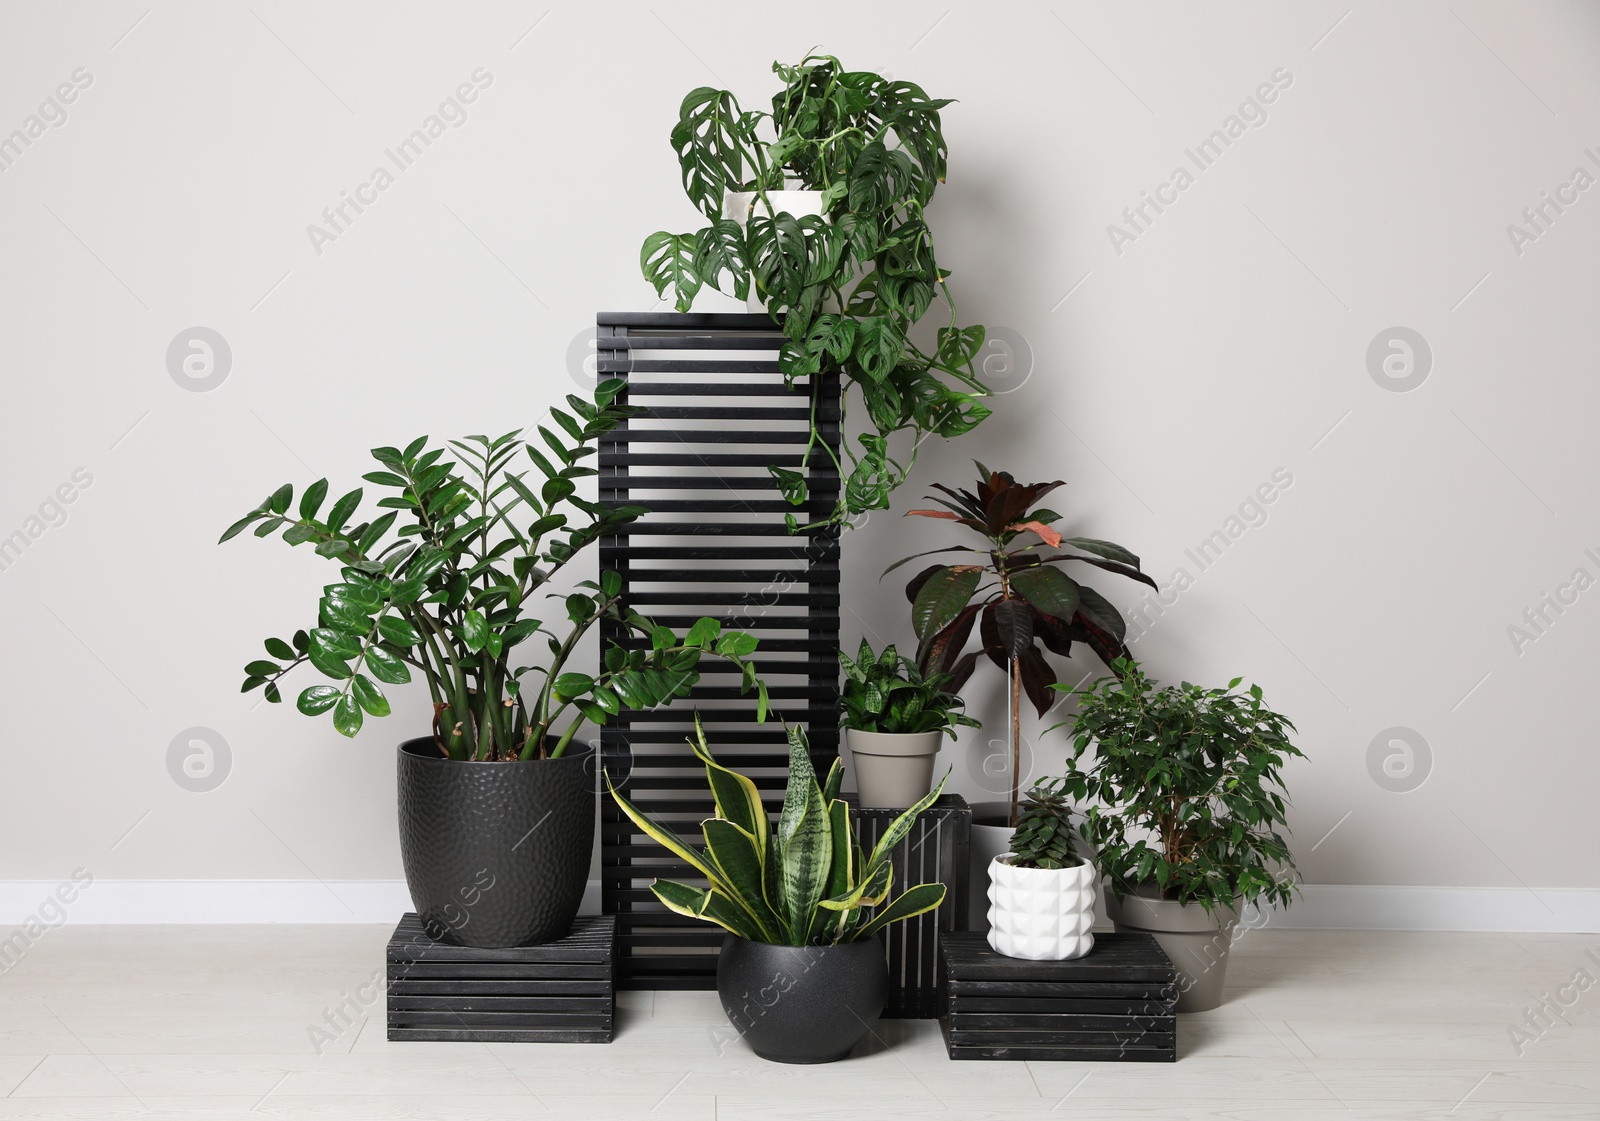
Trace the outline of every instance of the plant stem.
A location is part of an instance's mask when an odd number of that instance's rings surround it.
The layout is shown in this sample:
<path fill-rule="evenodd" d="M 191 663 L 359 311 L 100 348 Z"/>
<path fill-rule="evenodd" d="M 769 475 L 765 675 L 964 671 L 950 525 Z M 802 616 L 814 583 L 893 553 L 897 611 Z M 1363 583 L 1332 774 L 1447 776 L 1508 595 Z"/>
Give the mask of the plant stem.
<path fill-rule="evenodd" d="M 1011 721 L 1012 743 L 1011 787 L 1010 796 L 1010 824 L 1014 827 L 1017 822 L 1020 780 L 1020 697 L 1021 681 L 1020 658 L 1013 658 L 1010 665 L 1011 687 Z"/>

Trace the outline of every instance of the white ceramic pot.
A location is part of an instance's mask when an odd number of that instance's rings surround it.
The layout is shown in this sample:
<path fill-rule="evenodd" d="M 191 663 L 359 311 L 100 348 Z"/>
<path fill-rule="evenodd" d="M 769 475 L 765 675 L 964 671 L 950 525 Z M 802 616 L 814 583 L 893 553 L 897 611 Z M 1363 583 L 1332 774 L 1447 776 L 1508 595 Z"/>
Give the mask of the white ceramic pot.
<path fill-rule="evenodd" d="M 905 809 L 916 803 L 931 791 L 936 757 L 943 739 L 943 731 L 907 734 L 872 732 L 846 728 L 845 734 L 862 809 Z"/>
<path fill-rule="evenodd" d="M 1015 868 L 1012 854 L 996 857 L 990 865 L 988 941 L 992 948 L 1006 956 L 1030 960 L 1070 960 L 1084 956 L 1092 949 L 1099 873 L 1088 860 L 1064 869 Z"/>
<path fill-rule="evenodd" d="M 765 192 L 775 214 L 786 212 L 797 218 L 823 215 L 823 192 L 810 190 L 780 190 Z M 766 209 L 755 192 L 727 192 L 724 197 L 723 216 L 744 226 L 753 210 L 758 207 L 763 215 Z M 765 310 L 765 300 L 756 292 L 753 282 L 746 301 L 747 311 L 760 312 Z"/>
<path fill-rule="evenodd" d="M 990 881 L 990 867 L 994 859 L 1009 852 L 1013 829 L 1009 823 L 1010 801 L 973 802 L 969 849 L 969 889 L 968 930 L 982 932 L 990 930 L 988 892 Z"/>

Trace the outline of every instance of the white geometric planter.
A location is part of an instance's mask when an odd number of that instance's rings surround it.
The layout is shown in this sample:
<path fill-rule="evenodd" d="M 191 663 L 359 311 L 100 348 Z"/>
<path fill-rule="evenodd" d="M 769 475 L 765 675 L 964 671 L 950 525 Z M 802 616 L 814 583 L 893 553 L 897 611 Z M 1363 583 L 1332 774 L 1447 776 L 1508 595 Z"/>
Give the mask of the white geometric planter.
<path fill-rule="evenodd" d="M 1070 960 L 1084 956 L 1092 949 L 1099 876 L 1095 866 L 1088 860 L 1067 869 L 1013 868 L 1010 853 L 995 858 L 990 866 L 989 911 L 990 930 L 987 938 L 992 948 L 1005 956 L 1029 960 Z"/>

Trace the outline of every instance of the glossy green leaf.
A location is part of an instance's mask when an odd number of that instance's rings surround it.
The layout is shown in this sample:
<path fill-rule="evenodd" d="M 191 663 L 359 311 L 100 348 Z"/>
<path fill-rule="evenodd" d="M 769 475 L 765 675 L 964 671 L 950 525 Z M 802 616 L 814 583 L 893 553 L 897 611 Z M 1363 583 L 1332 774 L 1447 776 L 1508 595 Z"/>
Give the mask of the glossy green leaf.
<path fill-rule="evenodd" d="M 758 640 L 749 634 L 741 632 L 725 632 L 719 638 L 716 645 L 716 652 L 724 657 L 737 658 L 748 656 L 756 650 L 759 644 Z"/>
<path fill-rule="evenodd" d="M 468 651 L 475 653 L 483 649 L 487 639 L 488 628 L 485 616 L 478 610 L 469 610 L 465 614 L 457 633 Z"/>
<path fill-rule="evenodd" d="M 410 647 L 421 641 L 421 636 L 410 622 L 396 615 L 384 615 L 378 621 L 378 630 L 384 640 L 400 647 Z"/>
<path fill-rule="evenodd" d="M 219 539 L 219 544 L 226 542 L 236 536 L 246 528 L 263 517 L 261 512 L 253 512 L 229 526 Z"/>
<path fill-rule="evenodd" d="M 309 486 L 303 494 L 299 506 L 299 512 L 302 519 L 311 520 L 315 518 L 328 491 L 328 480 L 324 478 L 318 480 Z"/>
<path fill-rule="evenodd" d="M 404 684 L 411 680 L 409 668 L 395 653 L 377 645 L 371 645 L 366 650 L 365 663 L 372 676 L 387 684 Z"/>
<path fill-rule="evenodd" d="M 329 528 L 336 532 L 341 530 L 359 505 L 363 494 L 363 489 L 358 487 L 339 498 L 329 512 L 326 523 Z"/>
<path fill-rule="evenodd" d="M 333 707 L 333 721 L 336 731 L 347 737 L 354 737 L 361 729 L 363 722 L 361 707 L 352 694 L 347 693 L 339 697 Z"/>
<path fill-rule="evenodd" d="M 318 715 L 332 708 L 342 695 L 342 690 L 333 686 L 320 685 L 307 688 L 301 692 L 297 701 L 298 710 L 307 715 Z"/>
<path fill-rule="evenodd" d="M 383 717 L 390 714 L 389 702 L 377 685 L 364 675 L 357 673 L 353 679 L 352 693 L 361 709 L 372 716 Z"/>

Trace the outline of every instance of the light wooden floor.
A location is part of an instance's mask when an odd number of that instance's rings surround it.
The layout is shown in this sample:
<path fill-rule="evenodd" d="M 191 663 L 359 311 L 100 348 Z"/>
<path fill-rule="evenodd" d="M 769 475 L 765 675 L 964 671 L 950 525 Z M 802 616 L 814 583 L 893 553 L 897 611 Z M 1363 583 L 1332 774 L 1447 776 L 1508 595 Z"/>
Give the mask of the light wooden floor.
<path fill-rule="evenodd" d="M 1554 993 L 1581 969 L 1600 983 L 1600 937 L 1252 931 L 1237 946 L 1223 1008 L 1180 1020 L 1178 1064 L 948 1063 L 934 1022 L 883 1022 L 849 1061 L 824 1067 L 787 1067 L 763 1062 L 729 1034 L 713 993 L 625 993 L 618 1038 L 611 1046 L 391 1044 L 384 1039 L 382 1004 L 318 1055 L 307 1031 L 329 1007 L 368 981 L 382 960 L 386 928 L 324 927 L 69 927 L 49 932 L 0 981 L 0 1118 L 122 1118 L 513 1119 L 854 1119 L 1221 1118 L 1269 1121 L 1531 1118 L 1600 1118 L 1600 984 L 1577 997 L 1565 1016 L 1519 1055 L 1508 1033 L 1542 992 Z"/>

